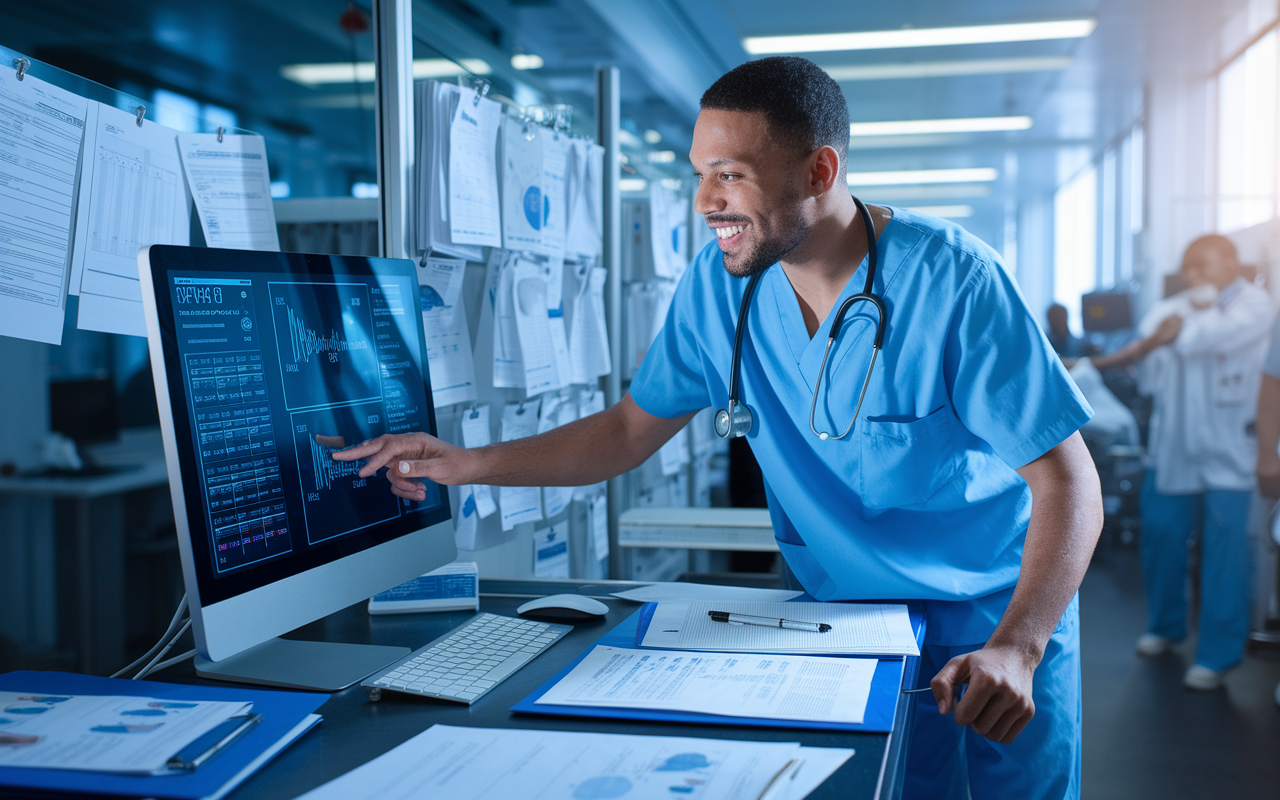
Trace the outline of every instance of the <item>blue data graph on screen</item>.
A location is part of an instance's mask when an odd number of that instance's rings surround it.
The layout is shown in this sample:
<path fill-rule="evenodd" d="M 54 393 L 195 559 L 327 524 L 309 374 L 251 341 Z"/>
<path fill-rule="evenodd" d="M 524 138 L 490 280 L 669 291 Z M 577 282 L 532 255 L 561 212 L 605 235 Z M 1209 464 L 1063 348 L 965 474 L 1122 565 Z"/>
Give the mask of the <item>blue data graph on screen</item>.
<path fill-rule="evenodd" d="M 277 352 L 287 408 L 292 410 L 336 403 L 377 399 L 382 396 L 379 358 L 374 343 L 374 327 L 368 286 L 364 284 L 312 283 L 273 283 L 269 284 Z"/>
<path fill-rule="evenodd" d="M 401 516 L 402 502 L 390 492 L 385 478 L 379 475 L 360 478 L 358 473 L 364 461 L 344 462 L 332 459 L 332 453 L 387 432 L 381 401 L 296 412 L 290 415 L 302 493 L 308 543 L 313 544 L 347 534 Z"/>

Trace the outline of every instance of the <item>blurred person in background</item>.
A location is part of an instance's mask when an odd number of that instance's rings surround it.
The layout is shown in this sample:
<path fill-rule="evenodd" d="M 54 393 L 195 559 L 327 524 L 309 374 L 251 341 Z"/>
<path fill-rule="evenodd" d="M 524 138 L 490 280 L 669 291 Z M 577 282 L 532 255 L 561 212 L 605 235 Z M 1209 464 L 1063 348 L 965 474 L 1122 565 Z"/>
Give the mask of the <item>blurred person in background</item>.
<path fill-rule="evenodd" d="M 1275 312 L 1266 292 L 1241 277 L 1236 249 L 1228 239 L 1217 235 L 1199 238 L 1186 249 L 1181 270 L 1188 289 L 1157 303 L 1138 326 L 1141 338 L 1112 355 L 1092 358 L 1099 370 L 1138 362 L 1141 389 L 1155 398 L 1149 438 L 1150 464 L 1142 491 L 1142 561 L 1149 616 L 1148 631 L 1137 639 L 1137 653 L 1148 657 L 1164 653 L 1187 635 L 1186 577 L 1190 536 L 1198 528 L 1201 536 L 1201 601 L 1195 662 L 1183 678 L 1186 688 L 1205 691 L 1221 688 L 1224 672 L 1242 661 L 1250 620 L 1248 518 L 1258 449 L 1253 430 L 1261 369 Z"/>
<path fill-rule="evenodd" d="M 1263 501 L 1259 510 L 1261 519 L 1258 530 L 1261 535 L 1257 548 L 1262 552 L 1271 547 L 1266 541 L 1267 534 L 1276 535 L 1271 516 L 1280 497 L 1280 323 L 1274 327 L 1260 383 L 1257 402 L 1256 425 L 1258 447 L 1256 473 L 1258 489 Z M 1263 568 L 1275 572 L 1275 558 L 1262 558 Z M 1280 683 L 1275 689 L 1275 702 L 1280 706 Z M 1274 591 L 1274 575 L 1271 581 L 1262 580 L 1264 587 L 1269 583 Z M 1276 538 L 1276 544 L 1280 544 L 1280 538 Z"/>
<path fill-rule="evenodd" d="M 1055 303 L 1048 308 L 1046 315 L 1049 326 L 1047 337 L 1055 352 L 1065 361 L 1077 359 L 1083 354 L 1083 338 L 1072 335 L 1068 323 L 1068 309 L 1061 304 Z"/>

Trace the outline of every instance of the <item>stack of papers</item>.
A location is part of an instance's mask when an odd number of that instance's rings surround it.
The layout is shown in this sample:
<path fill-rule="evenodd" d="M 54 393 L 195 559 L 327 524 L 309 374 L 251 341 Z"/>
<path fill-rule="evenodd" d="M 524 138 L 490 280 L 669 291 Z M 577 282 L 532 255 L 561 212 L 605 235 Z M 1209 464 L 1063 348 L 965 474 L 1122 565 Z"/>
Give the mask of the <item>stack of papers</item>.
<path fill-rule="evenodd" d="M 187 746 L 231 718 L 249 713 L 253 703 L 214 701 L 174 701 L 148 697 L 51 695 L 0 691 L 0 766 L 45 768 L 147 775 L 169 774 L 168 760 Z"/>
<path fill-rule="evenodd" d="M 0 731 L 0 735 L 24 741 L 1 748 L 0 787 L 71 795 L 105 795 L 161 797 L 179 800 L 219 800 L 321 720 L 314 712 L 329 695 L 118 680 L 65 673 L 21 671 L 0 675 Z M 156 759 L 205 750 L 205 741 L 220 734 L 215 730 L 184 753 L 191 733 L 214 718 L 250 705 L 262 719 L 192 772 L 153 774 Z M 52 715 L 59 706 L 66 706 L 61 723 Z M 209 715 L 197 725 L 198 715 Z M 81 767 L 69 767 L 68 759 Z"/>
<path fill-rule="evenodd" d="M 302 796 L 301 800 L 391 800 L 432 797 L 460 800 L 558 799 L 562 798 L 638 800 L 645 798 L 694 796 L 702 800 L 756 800 L 769 791 L 769 800 L 801 800 L 853 755 L 853 750 L 803 747 L 796 743 L 761 743 L 712 739 L 434 726 L 384 755 Z"/>
<path fill-rule="evenodd" d="M 905 605 L 889 604 L 773 602 L 701 600 L 690 602 L 663 602 L 656 604 L 651 619 L 638 644 L 650 648 L 731 652 L 900 656 L 918 656 L 919 651 Z M 712 610 L 760 617 L 829 624 L 832 629 L 826 633 L 716 622 L 708 616 Z"/>
<path fill-rule="evenodd" d="M 417 216 L 415 227 L 417 250 L 429 250 L 472 261 L 483 261 L 481 246 L 499 246 L 501 234 L 496 171 L 496 140 L 501 109 L 497 103 L 478 96 L 470 89 L 436 81 L 423 81 L 415 84 L 415 107 L 418 136 L 416 157 L 417 169 Z"/>
<path fill-rule="evenodd" d="M 645 709 L 761 719 L 862 724 L 877 661 L 873 659 L 831 658 L 808 656 L 744 657 L 740 655 L 656 650 L 639 650 L 597 646 L 573 670 L 536 701 L 540 704 Z"/>

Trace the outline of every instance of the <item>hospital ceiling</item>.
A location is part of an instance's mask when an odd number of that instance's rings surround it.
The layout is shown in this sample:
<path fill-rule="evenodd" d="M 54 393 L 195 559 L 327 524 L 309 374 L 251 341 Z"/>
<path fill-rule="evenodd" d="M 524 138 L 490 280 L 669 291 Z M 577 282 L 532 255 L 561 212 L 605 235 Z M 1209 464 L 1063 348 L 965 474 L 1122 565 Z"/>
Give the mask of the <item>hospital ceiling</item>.
<path fill-rule="evenodd" d="M 580 125 L 591 117 L 594 65 L 611 62 L 621 67 L 625 123 L 637 137 L 654 130 L 677 156 L 671 174 L 687 172 L 683 164 L 701 91 L 716 77 L 749 57 L 741 41 L 748 36 L 923 28 L 1095 18 L 1098 26 L 1087 38 L 805 54 L 825 67 L 849 75 L 885 65 L 992 62 L 1022 64 L 1025 69 L 982 74 L 841 81 L 855 122 L 1026 115 L 1035 123 L 1021 131 L 855 139 L 850 158 L 851 171 L 984 167 L 998 170 L 998 180 L 981 186 L 878 190 L 878 197 L 899 205 L 969 204 L 975 213 L 962 223 L 997 246 L 1007 209 L 1022 198 L 1048 195 L 1067 175 L 1141 118 L 1144 87 L 1162 77 L 1209 74 L 1225 53 L 1214 32 L 1251 0 L 900 0 L 878 4 L 814 0 L 415 0 L 415 57 L 483 58 L 500 84 L 524 83 L 524 98 L 567 101 L 579 109 Z M 174 0 L 119 0 L 107 6 L 88 0 L 45 0 L 40 3 L 9 3 L 0 10 L 0 43 L 118 87 L 159 86 L 235 110 L 244 125 L 272 136 L 320 143 L 325 159 L 371 147 L 372 84 L 305 86 L 281 76 L 283 65 L 370 60 L 373 41 L 368 33 L 349 35 L 337 25 L 347 0 L 223 0 L 210 4 Z M 543 66 L 518 73 L 507 62 L 515 54 L 536 54 Z"/>

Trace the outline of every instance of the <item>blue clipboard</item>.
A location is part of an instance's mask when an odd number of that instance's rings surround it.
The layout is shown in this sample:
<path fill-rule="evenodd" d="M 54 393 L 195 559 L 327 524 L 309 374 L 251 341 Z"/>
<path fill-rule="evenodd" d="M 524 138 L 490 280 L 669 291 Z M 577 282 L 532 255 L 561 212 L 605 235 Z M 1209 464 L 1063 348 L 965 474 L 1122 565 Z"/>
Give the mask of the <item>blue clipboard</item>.
<path fill-rule="evenodd" d="M 0 690 L 52 694 L 141 696 L 181 700 L 253 702 L 255 713 L 263 714 L 262 720 L 225 750 L 194 771 L 182 774 L 155 776 L 116 775 L 108 773 L 10 767 L 0 767 L 0 786 L 10 789 L 34 789 L 79 795 L 120 795 L 134 797 L 156 797 L 195 800 L 216 795 L 257 757 L 278 742 L 330 698 L 327 694 L 257 690 L 123 680 L 59 672 L 17 671 L 0 675 Z"/>
<path fill-rule="evenodd" d="M 635 649 L 636 637 L 642 623 L 647 623 L 645 612 L 651 617 L 653 604 L 647 604 L 608 632 L 550 679 L 511 708 L 514 713 L 702 724 L 872 732 L 891 732 L 902 687 L 914 684 L 919 661 L 917 657 L 880 659 L 873 678 L 863 723 L 858 724 L 765 719 L 670 711 L 536 704 L 538 700 L 580 663 L 596 645 Z M 923 646 L 924 626 L 923 603 L 907 603 L 909 615 L 918 645 Z"/>

